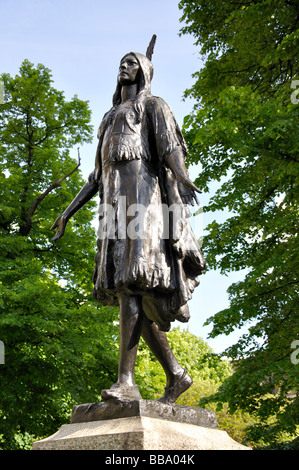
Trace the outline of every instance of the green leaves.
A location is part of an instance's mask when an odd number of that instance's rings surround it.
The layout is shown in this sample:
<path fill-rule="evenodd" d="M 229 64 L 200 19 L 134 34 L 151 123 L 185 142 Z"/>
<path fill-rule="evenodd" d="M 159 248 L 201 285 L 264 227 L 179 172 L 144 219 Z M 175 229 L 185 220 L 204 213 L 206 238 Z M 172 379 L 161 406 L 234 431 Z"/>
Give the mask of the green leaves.
<path fill-rule="evenodd" d="M 1 109 L 2 119 L 6 125 L 5 140 L 6 144 L 10 141 L 15 146 L 17 142 L 33 151 L 33 158 L 35 147 L 48 148 L 53 144 L 57 148 L 70 147 L 77 143 L 90 142 L 92 128 L 89 123 L 91 114 L 87 103 L 81 100 L 75 95 L 69 103 L 65 101 L 63 93 L 52 87 L 53 80 L 49 69 L 40 64 L 36 67 L 25 59 L 20 69 L 20 74 L 13 78 L 8 74 L 2 74 L 5 91 L 5 102 Z"/>
<path fill-rule="evenodd" d="M 0 324 L 0 338 L 5 346 L 5 364 L 0 367 L 1 392 L 0 399 L 0 448 L 30 448 L 31 440 L 36 436 L 42 437 L 56 431 L 60 424 L 69 421 L 72 405 L 82 402 L 97 401 L 101 389 L 110 386 L 117 372 L 117 350 L 114 343 L 117 333 L 114 322 L 117 311 L 113 308 L 100 306 L 92 297 L 92 277 L 97 237 L 92 226 L 96 202 L 91 201 L 70 221 L 64 238 L 54 246 L 50 240 L 54 234 L 49 230 L 56 218 L 73 199 L 84 183 L 75 159 L 69 153 L 74 144 L 82 145 L 91 140 L 90 111 L 87 103 L 76 96 L 67 103 L 62 93 L 54 88 L 50 70 L 40 64 L 35 66 L 25 59 L 18 74 L 14 79 L 7 74 L 1 75 L 5 85 L 5 103 L 0 105 Z"/>
<path fill-rule="evenodd" d="M 190 163 L 201 163 L 202 171 L 195 183 L 206 193 L 214 180 L 221 183 L 204 211 L 213 212 L 228 209 L 230 216 L 224 223 L 214 221 L 208 225 L 203 247 L 208 266 L 224 273 L 246 269 L 246 279 L 229 287 L 230 306 L 207 321 L 213 324 L 212 336 L 229 332 L 246 324 L 250 326 L 247 334 L 224 353 L 240 364 L 219 395 L 228 401 L 232 410 L 239 406 L 247 411 L 252 410 L 263 420 L 266 414 L 276 416 L 275 423 L 267 428 L 272 439 L 286 427 L 295 433 L 295 413 L 291 415 L 292 424 L 286 425 L 286 415 L 291 405 L 287 396 L 291 389 L 295 389 L 295 365 L 290 362 L 289 345 L 299 332 L 298 301 L 298 172 L 299 152 L 298 129 L 299 108 L 292 96 L 294 80 L 298 77 L 298 10 L 293 2 L 264 0 L 242 4 L 227 1 L 222 9 L 217 0 L 210 2 L 179 2 L 185 14 L 181 17 L 186 23 L 181 32 L 194 34 L 204 56 L 205 66 L 194 75 L 195 83 L 185 94 L 197 100 L 193 111 L 184 122 L 184 132 L 189 147 Z M 279 398 L 268 397 L 276 387 L 279 391 Z"/>

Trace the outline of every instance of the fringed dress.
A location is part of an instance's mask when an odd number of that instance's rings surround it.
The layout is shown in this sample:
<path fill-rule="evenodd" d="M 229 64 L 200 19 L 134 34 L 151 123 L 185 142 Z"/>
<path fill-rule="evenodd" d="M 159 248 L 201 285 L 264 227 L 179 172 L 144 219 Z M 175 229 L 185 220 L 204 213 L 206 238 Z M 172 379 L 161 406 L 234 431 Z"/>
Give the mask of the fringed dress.
<path fill-rule="evenodd" d="M 94 295 L 103 305 L 118 305 L 118 293 L 141 296 L 143 309 L 148 318 L 156 323 L 161 330 L 166 331 L 170 330 L 170 323 L 175 320 L 188 321 L 189 315 L 187 304 L 191 297 L 194 289 L 199 283 L 198 277 L 206 266 L 203 257 L 188 221 L 187 208 L 182 204 L 175 179 L 165 160 L 166 156 L 179 149 L 183 160 L 186 153 L 185 142 L 169 107 L 162 99 L 148 94 L 141 99 L 129 100 L 115 106 L 105 116 L 99 130 L 99 139 L 98 166 L 101 176 L 101 203 L 99 209 L 98 251 L 95 259 L 96 263 L 94 275 Z M 176 216 L 169 210 L 169 206 L 176 209 Z"/>

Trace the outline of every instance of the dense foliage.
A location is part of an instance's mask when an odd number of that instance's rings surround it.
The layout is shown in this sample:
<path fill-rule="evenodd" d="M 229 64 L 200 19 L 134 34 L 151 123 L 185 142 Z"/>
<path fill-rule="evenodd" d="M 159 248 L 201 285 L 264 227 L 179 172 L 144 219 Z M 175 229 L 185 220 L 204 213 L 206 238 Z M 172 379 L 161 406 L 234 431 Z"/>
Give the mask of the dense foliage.
<path fill-rule="evenodd" d="M 84 183 L 75 158 L 70 157 L 70 148 L 91 140 L 90 111 L 87 103 L 75 97 L 69 102 L 65 100 L 63 93 L 53 87 L 50 71 L 42 65 L 35 66 L 25 59 L 21 66 L 19 74 L 14 78 L 7 74 L 2 74 L 5 92 L 5 102 L 0 106 L 0 337 L 5 349 L 5 364 L 0 364 L 0 448 L 21 448 L 33 436 L 44 436 L 56 431 L 59 424 L 68 420 L 72 404 L 97 400 L 102 387 L 111 384 L 117 370 L 117 351 L 114 345 L 114 309 L 100 307 L 92 298 L 92 277 L 96 236 L 92 224 L 96 202 L 90 202 L 70 222 L 64 238 L 55 246 L 50 241 L 54 233 L 49 230 L 56 218 L 71 201 Z"/>
<path fill-rule="evenodd" d="M 210 269 L 217 268 L 223 273 L 247 269 L 244 280 L 229 286 L 230 306 L 207 321 L 213 324 L 212 338 L 247 324 L 249 332 L 224 353 L 235 362 L 236 370 L 220 389 L 216 399 L 221 402 L 228 402 L 231 411 L 240 408 L 257 416 L 261 424 L 251 428 L 251 434 L 265 444 L 273 443 L 283 435 L 293 439 L 299 422 L 298 361 L 292 349 L 298 343 L 299 326 L 298 297 L 298 182 L 299 142 L 298 126 L 299 110 L 298 90 L 299 86 L 299 7 L 297 2 L 285 0 L 262 0 L 243 2 L 213 0 L 209 2 L 182 0 L 179 5 L 183 12 L 182 19 L 185 25 L 180 32 L 193 35 L 204 62 L 203 68 L 194 74 L 195 84 L 185 94 L 196 100 L 193 111 L 185 120 L 185 136 L 189 146 L 189 163 L 201 163 L 202 170 L 196 182 L 203 191 L 207 192 L 212 181 L 220 182 L 218 189 L 204 210 L 212 212 L 228 209 L 231 214 L 223 224 L 215 221 L 208 226 L 203 248 Z"/>

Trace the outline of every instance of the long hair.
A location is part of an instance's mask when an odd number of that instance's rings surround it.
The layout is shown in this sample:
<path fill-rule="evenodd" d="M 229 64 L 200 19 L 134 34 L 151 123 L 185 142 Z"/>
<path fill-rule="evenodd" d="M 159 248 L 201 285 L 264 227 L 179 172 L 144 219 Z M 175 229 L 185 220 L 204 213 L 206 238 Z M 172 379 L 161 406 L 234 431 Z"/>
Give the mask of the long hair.
<path fill-rule="evenodd" d="M 137 77 L 137 82 L 138 88 L 136 97 L 133 102 L 133 107 L 136 113 L 137 117 L 137 122 L 140 122 L 144 107 L 144 98 L 151 94 L 150 86 L 153 75 L 153 67 L 151 61 L 145 56 L 139 53 L 130 52 L 124 56 L 121 60 L 122 60 L 128 55 L 134 55 L 139 65 L 139 69 Z M 114 95 L 112 100 L 114 108 L 118 106 L 121 102 L 121 92 L 122 86 L 118 81 Z"/>

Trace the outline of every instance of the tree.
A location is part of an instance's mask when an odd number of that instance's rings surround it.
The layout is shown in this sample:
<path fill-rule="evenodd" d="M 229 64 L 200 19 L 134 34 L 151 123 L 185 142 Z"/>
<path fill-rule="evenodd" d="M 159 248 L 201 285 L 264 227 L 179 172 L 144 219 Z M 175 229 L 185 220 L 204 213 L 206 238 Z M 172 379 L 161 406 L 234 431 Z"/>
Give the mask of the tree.
<path fill-rule="evenodd" d="M 213 323 L 212 338 L 247 324 L 248 332 L 233 346 L 223 353 L 234 361 L 237 370 L 220 389 L 217 397 L 220 402 L 228 401 L 231 411 L 238 407 L 255 414 L 261 422 L 250 431 L 256 438 L 261 437 L 265 444 L 272 443 L 285 433 L 290 437 L 295 435 L 299 421 L 298 372 L 298 361 L 291 361 L 292 344 L 297 344 L 299 320 L 298 309 L 298 173 L 299 147 L 298 125 L 299 107 L 298 100 L 299 14 L 298 3 L 286 0 L 267 0 L 240 2 L 213 0 L 209 2 L 182 0 L 179 5 L 183 12 L 181 20 L 186 22 L 180 33 L 194 35 L 204 61 L 204 68 L 194 74 L 195 82 L 192 88 L 185 92 L 185 97 L 192 96 L 196 101 L 193 112 L 185 118 L 184 131 L 189 148 L 189 163 L 201 163 L 202 171 L 195 183 L 204 191 L 208 191 L 211 181 L 220 181 L 220 186 L 204 210 L 211 212 L 228 208 L 231 214 L 224 223 L 212 222 L 208 227 L 203 246 L 209 268 L 219 268 L 222 273 L 247 269 L 246 278 L 229 287 L 230 307 L 214 315 L 207 323 Z"/>
<path fill-rule="evenodd" d="M 0 202 L 0 337 L 5 347 L 5 364 L 0 366 L 1 393 L 0 398 L 0 448 L 22 447 L 26 436 L 44 436 L 53 433 L 62 422 L 68 421 L 72 404 L 98 399 L 101 389 L 111 383 L 117 371 L 117 351 L 113 342 L 117 333 L 113 324 L 116 309 L 101 307 L 92 297 L 92 277 L 96 237 L 91 223 L 94 216 L 95 201 L 88 203 L 70 222 L 63 240 L 54 246 L 50 240 L 53 235 L 50 228 L 57 216 L 72 200 L 84 183 L 75 159 L 70 156 L 71 148 L 91 140 L 90 111 L 87 103 L 76 96 L 67 102 L 62 92 L 54 89 L 50 70 L 40 64 L 36 66 L 26 60 L 21 65 L 19 75 L 13 78 L 8 74 L 2 74 L 5 92 L 5 103 L 0 105 Z"/>

